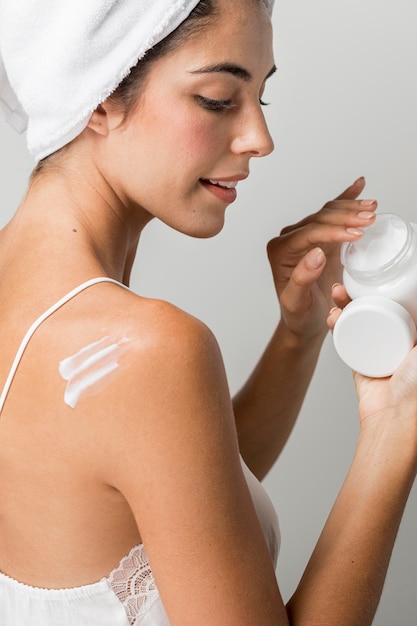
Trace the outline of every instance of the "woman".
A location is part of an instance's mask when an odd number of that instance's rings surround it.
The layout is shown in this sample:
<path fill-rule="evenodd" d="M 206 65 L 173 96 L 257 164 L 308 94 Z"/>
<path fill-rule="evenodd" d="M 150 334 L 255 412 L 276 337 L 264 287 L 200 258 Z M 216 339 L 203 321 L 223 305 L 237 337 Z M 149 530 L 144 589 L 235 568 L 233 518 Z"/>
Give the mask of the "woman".
<path fill-rule="evenodd" d="M 275 515 L 259 481 L 274 463 L 292 430 L 326 333 L 332 285 L 338 277 L 339 243 L 358 239 L 373 220 L 377 202 L 357 199 L 365 184 L 361 178 L 316 214 L 287 229 L 267 248 L 281 307 L 281 321 L 255 371 L 232 404 L 217 343 L 204 324 L 165 302 L 142 298 L 126 288 L 141 232 L 153 217 L 192 237 L 212 237 L 222 229 L 226 207 L 236 199 L 236 183 L 248 176 L 250 159 L 268 155 L 274 147 L 260 108 L 265 82 L 274 70 L 270 14 L 273 5 L 263 0 L 223 0 L 145 3 L 131 2 L 85 3 L 71 22 L 74 2 L 32 24 L 38 6 L 28 0 L 25 15 L 4 4 L 0 24 L 9 24 L 0 44 L 7 76 L 3 97 L 11 118 L 28 126 L 28 144 L 39 162 L 23 202 L 0 236 L 2 377 L 0 437 L 0 622 L 12 626 L 26 624 L 174 626 L 372 624 L 396 532 L 416 471 L 417 358 L 414 352 L 391 380 L 375 381 L 355 376 L 360 398 L 361 429 L 355 459 L 297 591 L 284 607 L 273 569 L 279 538 Z M 333 295 L 340 307 L 347 302 L 342 286 L 334 286 Z M 332 328 L 340 309 L 333 309 L 328 320 Z"/>

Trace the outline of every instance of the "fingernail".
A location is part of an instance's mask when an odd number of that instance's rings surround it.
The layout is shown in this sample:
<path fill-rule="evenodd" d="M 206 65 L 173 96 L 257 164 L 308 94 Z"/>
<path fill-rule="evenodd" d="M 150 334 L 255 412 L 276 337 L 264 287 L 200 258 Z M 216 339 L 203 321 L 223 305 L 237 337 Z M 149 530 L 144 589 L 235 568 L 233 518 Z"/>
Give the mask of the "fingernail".
<path fill-rule="evenodd" d="M 328 315 L 330 316 L 331 315 L 338 310 L 338 307 L 334 307 L 332 308 L 331 308 Z"/>
<path fill-rule="evenodd" d="M 360 229 L 354 228 L 347 228 L 346 231 L 346 233 L 351 234 L 349 235 L 362 236 L 364 233 L 364 231 Z"/>
<path fill-rule="evenodd" d="M 333 289 L 341 285 L 340 284 L 340 283 L 337 282 L 333 284 L 331 288 L 331 291 L 333 291 Z"/>
<path fill-rule="evenodd" d="M 376 207 L 377 203 L 376 200 L 361 200 L 360 203 L 363 206 L 369 207 L 374 206 Z"/>
<path fill-rule="evenodd" d="M 364 176 L 363 176 L 359 177 L 359 178 L 355 180 L 353 184 L 356 184 L 365 180 Z"/>
<path fill-rule="evenodd" d="M 363 212 L 359 212 L 357 216 L 358 218 L 368 220 L 376 216 L 374 212 L 366 211 L 361 211 Z"/>
<path fill-rule="evenodd" d="M 306 263 L 309 268 L 313 269 L 317 269 L 323 264 L 325 257 L 323 252 L 320 248 L 316 248 L 311 250 L 306 257 Z"/>

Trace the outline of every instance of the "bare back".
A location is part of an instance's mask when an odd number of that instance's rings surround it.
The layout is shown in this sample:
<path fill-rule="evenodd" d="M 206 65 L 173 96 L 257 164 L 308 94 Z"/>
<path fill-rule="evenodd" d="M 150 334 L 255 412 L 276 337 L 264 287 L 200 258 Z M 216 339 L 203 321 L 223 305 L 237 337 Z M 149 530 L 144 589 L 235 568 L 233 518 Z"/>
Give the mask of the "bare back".
<path fill-rule="evenodd" d="M 90 286 L 47 316 L 30 338 L 19 361 L 1 412 L 0 425 L 0 570 L 28 584 L 49 587 L 73 586 L 91 583 L 106 575 L 140 539 L 132 513 L 123 496 L 100 473 L 99 467 L 107 438 L 105 410 L 117 402 L 117 377 L 123 368 L 124 343 L 129 344 L 129 303 L 137 306 L 139 298 L 116 285 L 99 284 Z M 23 327 L 17 315 L 0 324 L 0 331 L 3 355 L 1 363 L 1 379 L 4 384 L 9 373 L 20 340 L 28 329 Z M 65 378 L 59 363 L 72 364 L 73 372 Z M 113 346 L 123 346 L 112 356 L 106 356 Z M 87 366 L 90 355 L 97 356 L 93 366 Z M 71 384 L 79 389 L 68 396 L 67 391 Z M 90 354 L 82 354 L 90 347 Z"/>

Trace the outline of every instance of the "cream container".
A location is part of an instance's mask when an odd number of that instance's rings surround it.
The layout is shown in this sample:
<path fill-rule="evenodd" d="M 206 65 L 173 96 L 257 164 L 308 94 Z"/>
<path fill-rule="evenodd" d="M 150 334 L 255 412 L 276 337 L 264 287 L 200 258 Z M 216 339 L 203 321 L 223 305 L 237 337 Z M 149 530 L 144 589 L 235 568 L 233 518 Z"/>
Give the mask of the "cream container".
<path fill-rule="evenodd" d="M 390 376 L 395 371 L 414 345 L 416 337 L 417 313 L 417 225 L 408 223 L 399 216 L 388 213 L 377 214 L 374 224 L 366 229 L 364 235 L 359 241 L 343 244 L 341 250 L 341 260 L 343 267 L 343 282 L 348 293 L 352 300 L 344 309 L 335 326 L 333 336 L 336 351 L 345 363 L 354 370 L 371 377 L 381 377 Z"/>

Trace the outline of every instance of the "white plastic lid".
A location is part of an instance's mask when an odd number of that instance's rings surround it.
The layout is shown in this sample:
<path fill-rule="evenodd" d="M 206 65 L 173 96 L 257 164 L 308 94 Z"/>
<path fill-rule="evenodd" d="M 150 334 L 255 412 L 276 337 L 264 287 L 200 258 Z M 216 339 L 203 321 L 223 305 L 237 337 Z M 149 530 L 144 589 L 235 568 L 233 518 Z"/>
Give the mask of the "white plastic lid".
<path fill-rule="evenodd" d="M 396 302 L 380 296 L 364 296 L 354 300 L 345 307 L 334 328 L 333 339 L 336 350 L 342 360 L 352 369 L 366 376 L 380 378 L 392 375 L 413 347 L 416 333 L 416 327 L 412 318 L 405 308 Z"/>

